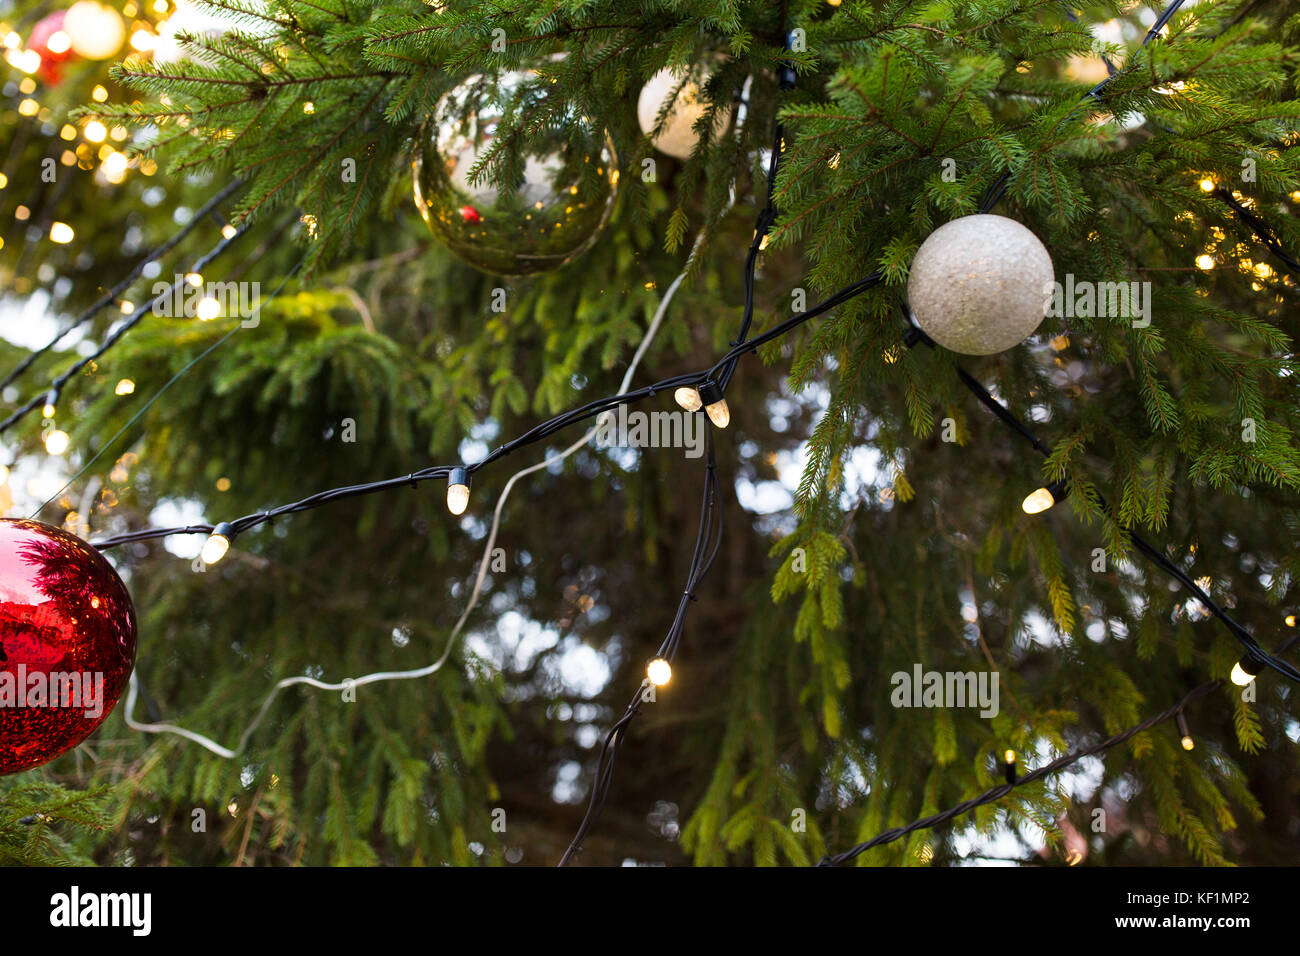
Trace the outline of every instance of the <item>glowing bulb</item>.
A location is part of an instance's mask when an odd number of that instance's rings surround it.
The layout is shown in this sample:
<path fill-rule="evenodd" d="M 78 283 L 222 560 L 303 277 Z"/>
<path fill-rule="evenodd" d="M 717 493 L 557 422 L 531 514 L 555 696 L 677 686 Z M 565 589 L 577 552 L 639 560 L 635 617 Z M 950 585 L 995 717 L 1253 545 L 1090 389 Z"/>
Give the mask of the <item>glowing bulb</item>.
<path fill-rule="evenodd" d="M 202 286 L 204 281 L 202 275 L 197 272 L 191 272 L 186 275 L 186 282 L 192 287 L 198 288 Z"/>
<path fill-rule="evenodd" d="M 71 38 L 67 33 L 61 30 L 57 30 L 49 36 L 46 42 L 46 47 L 51 53 L 60 54 L 68 51 L 71 47 Z"/>
<path fill-rule="evenodd" d="M 18 112 L 24 116 L 34 116 L 38 113 L 40 108 L 39 104 L 35 99 L 27 98 L 21 101 L 18 106 Z"/>
<path fill-rule="evenodd" d="M 1202 254 L 1195 259 L 1196 266 L 1203 271 L 1211 271 L 1215 265 L 1215 261 L 1213 257 L 1207 254 Z"/>
<path fill-rule="evenodd" d="M 647 678 L 654 686 L 661 687 L 666 685 L 671 681 L 672 670 L 668 661 L 662 658 L 656 658 L 647 665 Z"/>
<path fill-rule="evenodd" d="M 1206 178 L 1200 181 L 1200 187 L 1203 192 L 1210 193 L 1215 189 L 1216 185 L 1212 179 Z"/>
<path fill-rule="evenodd" d="M 1181 745 L 1185 751 L 1192 751 L 1194 748 L 1194 741 L 1192 737 L 1185 734 L 1181 739 Z"/>
<path fill-rule="evenodd" d="M 47 453 L 54 456 L 59 456 L 65 453 L 69 445 L 69 436 L 61 430 L 56 429 L 49 432 L 45 437 L 44 442 L 45 448 Z"/>
<path fill-rule="evenodd" d="M 102 163 L 101 168 L 106 179 L 113 184 L 118 184 L 124 181 L 128 166 L 128 160 L 125 154 L 114 151 Z"/>
<path fill-rule="evenodd" d="M 229 524 L 221 524 L 216 527 L 203 546 L 200 556 L 205 565 L 214 565 L 224 557 L 230 548 L 231 540 L 223 530 L 229 528 Z"/>
<path fill-rule="evenodd" d="M 124 396 L 132 394 L 135 389 L 135 385 L 134 381 L 128 378 L 122 378 L 117 384 L 115 388 L 115 394 L 119 396 Z"/>
<path fill-rule="evenodd" d="M 83 132 L 85 137 L 88 141 L 98 143 L 103 141 L 107 135 L 107 129 L 102 123 L 96 120 L 92 120 L 86 124 Z"/>
<path fill-rule="evenodd" d="M 447 505 L 449 512 L 454 515 L 460 515 L 464 513 L 468 505 L 469 499 L 468 472 L 464 467 L 457 467 L 452 469 L 448 476 Z"/>
<path fill-rule="evenodd" d="M 1015 764 L 1017 759 L 1016 752 L 1012 749 L 1007 749 L 1004 754 L 1004 763 L 1011 765 Z"/>
<path fill-rule="evenodd" d="M 196 314 L 197 318 L 203 321 L 209 321 L 217 317 L 221 311 L 221 306 L 219 301 L 215 297 L 209 296 L 204 296 L 196 306 Z"/>
<path fill-rule="evenodd" d="M 107 100 L 109 95 L 107 89 L 101 85 L 95 85 L 92 89 L 92 99 L 97 102 L 103 102 Z"/>
<path fill-rule="evenodd" d="M 721 428 L 726 428 L 730 421 L 730 415 L 729 406 L 724 398 L 705 407 L 705 411 L 709 418 L 716 427 Z"/>
<path fill-rule="evenodd" d="M 314 103 L 310 101 L 303 103 L 302 110 L 304 114 L 313 114 L 315 110 Z"/>
<path fill-rule="evenodd" d="M 43 417 L 46 419 L 52 419 L 56 413 L 56 407 L 54 404 L 47 402 L 43 407 Z"/>
<path fill-rule="evenodd" d="M 1253 681 L 1258 671 L 1258 664 L 1249 657 L 1240 659 L 1234 666 L 1230 678 L 1233 683 L 1239 686 L 1247 686 Z"/>
<path fill-rule="evenodd" d="M 141 29 L 135 31 L 131 36 L 130 41 L 130 45 L 136 50 L 140 52 L 148 52 L 153 49 L 156 41 L 155 36 L 147 30 Z"/>
<path fill-rule="evenodd" d="M 1026 497 L 1022 503 L 1022 510 L 1027 514 L 1032 515 L 1040 513 L 1053 507 L 1056 502 L 1051 492 L 1045 486 L 1036 490 Z"/>
<path fill-rule="evenodd" d="M 237 228 L 231 224 L 227 224 L 222 227 L 221 231 L 223 238 L 228 240 L 234 238 L 238 232 Z"/>
<path fill-rule="evenodd" d="M 70 38 L 72 50 L 79 56 L 94 60 L 110 59 L 120 49 L 126 34 L 126 25 L 117 11 L 92 0 L 81 0 L 67 9 L 64 20 L 63 28 Z"/>
<path fill-rule="evenodd" d="M 684 386 L 676 389 L 674 393 L 674 399 L 680 407 L 689 412 L 699 411 L 703 406 L 698 392 L 695 388 Z"/>
<path fill-rule="evenodd" d="M 134 311 L 134 304 L 129 300 L 123 300 L 120 305 L 120 310 L 122 314 L 129 314 Z"/>
<path fill-rule="evenodd" d="M 1297 619 L 1295 615 L 1288 615 L 1285 619 L 1286 626 L 1291 627 L 1295 627 Z"/>

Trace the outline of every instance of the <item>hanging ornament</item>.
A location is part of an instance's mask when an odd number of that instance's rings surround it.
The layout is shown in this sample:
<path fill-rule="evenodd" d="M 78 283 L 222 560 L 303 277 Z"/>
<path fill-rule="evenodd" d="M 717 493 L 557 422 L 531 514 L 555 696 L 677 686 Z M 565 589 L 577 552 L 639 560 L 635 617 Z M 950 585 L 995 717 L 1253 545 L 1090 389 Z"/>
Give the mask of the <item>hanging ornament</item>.
<path fill-rule="evenodd" d="M 61 82 L 62 72 L 59 65 L 73 55 L 71 48 L 71 39 L 63 28 L 66 12 L 59 10 L 44 17 L 35 24 L 28 39 L 28 47 L 40 54 L 41 62 L 37 74 L 43 82 L 53 86 Z"/>
<path fill-rule="evenodd" d="M 63 28 L 70 39 L 71 49 L 76 55 L 93 60 L 103 60 L 112 57 L 121 49 L 126 38 L 126 26 L 120 14 L 113 8 L 91 0 L 80 0 L 66 10 Z"/>
<path fill-rule="evenodd" d="M 708 105 L 699 86 L 693 79 L 684 81 L 686 71 L 666 68 L 653 75 L 642 89 L 638 99 L 637 112 L 640 129 L 662 153 L 684 161 L 692 156 L 700 138 L 695 125 L 707 111 Z M 721 135 L 730 124 L 735 107 L 716 112 L 712 133 L 714 139 Z M 676 90 L 677 94 L 657 135 L 652 135 L 668 101 Z M 707 68 L 703 80 L 708 78 Z"/>
<path fill-rule="evenodd" d="M 30 520 L 0 519 L 0 775 L 38 767 L 76 746 L 98 728 L 117 701 L 127 683 L 133 665 L 136 636 L 135 614 L 129 595 L 114 569 L 99 553 L 77 537 L 56 528 Z"/>
<path fill-rule="evenodd" d="M 565 124 L 553 124 L 524 146 L 510 187 L 493 180 L 494 168 L 475 169 L 492 148 L 499 126 L 513 112 L 536 105 L 545 92 L 527 88 L 538 76 L 534 71 L 512 71 L 499 76 L 475 75 L 442 97 L 421 136 L 421 147 L 413 162 L 415 204 L 433 233 L 459 258 L 478 269 L 498 276 L 524 276 L 557 269 L 590 247 L 608 219 L 616 197 L 618 178 L 614 148 L 609 136 L 582 116 L 572 115 Z"/>
<path fill-rule="evenodd" d="M 981 214 L 958 218 L 938 228 L 923 243 L 912 261 L 908 284 L 909 303 L 917 325 L 939 345 L 961 354 L 988 355 L 1014 347 L 1035 331 L 1042 320 L 1053 288 L 1054 272 L 1050 255 L 1037 237 L 1021 223 L 1002 216 Z"/>

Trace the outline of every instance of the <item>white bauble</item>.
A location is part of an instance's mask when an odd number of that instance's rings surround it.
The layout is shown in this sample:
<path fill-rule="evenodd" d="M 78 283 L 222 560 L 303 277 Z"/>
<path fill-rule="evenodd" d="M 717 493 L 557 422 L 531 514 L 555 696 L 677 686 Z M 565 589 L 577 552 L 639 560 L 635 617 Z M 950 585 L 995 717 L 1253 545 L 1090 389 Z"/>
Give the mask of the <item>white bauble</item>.
<path fill-rule="evenodd" d="M 126 26 L 121 16 L 115 9 L 90 0 L 80 0 L 67 9 L 63 24 L 63 31 L 69 35 L 72 51 L 79 56 L 92 60 L 103 60 L 114 56 L 122 47 L 126 39 Z"/>
<path fill-rule="evenodd" d="M 955 219 L 935 230 L 922 244 L 912 262 L 908 284 L 909 303 L 918 326 L 938 344 L 961 354 L 988 355 L 1014 347 L 1035 331 L 1042 320 L 1053 288 L 1054 272 L 1050 255 L 1039 239 L 1021 223 L 1003 216 L 980 214 Z"/>
<path fill-rule="evenodd" d="M 654 146 L 668 155 L 681 160 L 690 159 L 700 138 L 693 127 L 708 109 L 700 88 L 693 79 L 682 83 L 685 71 L 664 68 L 650 78 L 642 89 L 638 100 L 637 111 L 640 128 L 645 135 L 652 136 L 658 119 L 674 90 L 682 86 L 658 135 L 650 137 Z M 721 135 L 730 123 L 734 112 L 734 107 L 727 110 L 719 110 L 715 119 L 713 133 L 715 137 Z"/>

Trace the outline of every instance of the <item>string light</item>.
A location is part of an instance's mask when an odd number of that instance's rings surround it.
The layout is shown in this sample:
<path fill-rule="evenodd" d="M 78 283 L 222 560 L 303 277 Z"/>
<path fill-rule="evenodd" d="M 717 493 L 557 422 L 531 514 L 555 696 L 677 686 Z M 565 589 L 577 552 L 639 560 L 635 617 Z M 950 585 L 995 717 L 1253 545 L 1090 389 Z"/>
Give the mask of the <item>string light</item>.
<path fill-rule="evenodd" d="M 49 232 L 49 236 L 52 241 L 59 244 L 66 244 L 71 242 L 75 237 L 75 233 L 72 227 L 64 222 L 56 221 L 51 224 Z"/>
<path fill-rule="evenodd" d="M 653 686 L 660 687 L 665 686 L 670 682 L 672 675 L 672 669 L 670 663 L 662 657 L 651 660 L 647 666 L 647 678 Z"/>
<path fill-rule="evenodd" d="M 221 312 L 221 305 L 219 300 L 212 296 L 205 296 L 200 299 L 195 308 L 195 313 L 197 318 L 203 321 L 209 321 L 218 317 Z"/>
<path fill-rule="evenodd" d="M 1015 784 L 1017 775 L 1017 757 L 1016 752 L 1012 749 L 1008 749 L 1004 752 L 1003 761 L 1004 776 L 1007 783 L 1013 785 Z"/>
<path fill-rule="evenodd" d="M 1048 510 L 1067 497 L 1069 492 L 1068 483 L 1064 480 L 1057 480 L 1035 490 L 1022 501 L 1022 509 L 1026 515 L 1035 515 Z"/>
<path fill-rule="evenodd" d="M 118 396 L 124 396 L 132 394 L 135 389 L 135 385 L 134 381 L 128 378 L 124 378 L 119 380 L 115 388 L 115 394 Z"/>
<path fill-rule="evenodd" d="M 469 500 L 469 478 L 466 468 L 460 466 L 451 469 L 448 475 L 447 506 L 450 513 L 457 516 L 463 514 L 467 508 Z"/>
<path fill-rule="evenodd" d="M 677 388 L 674 392 L 674 399 L 681 408 L 689 412 L 699 411 L 703 406 L 699 392 L 696 388 L 687 386 Z"/>
<path fill-rule="evenodd" d="M 1175 716 L 1178 731 L 1180 735 L 1180 741 L 1182 748 L 1186 751 L 1192 751 L 1195 745 L 1189 729 L 1185 714 L 1180 710 Z"/>
<path fill-rule="evenodd" d="M 57 409 L 57 403 L 59 399 L 59 393 L 55 390 L 51 390 L 45 398 L 42 413 L 43 418 L 48 419 L 54 419 Z"/>
<path fill-rule="evenodd" d="M 62 456 L 67 450 L 70 443 L 70 439 L 67 433 L 58 429 L 53 429 L 46 434 L 44 438 L 44 446 L 47 453 L 53 456 Z"/>
<path fill-rule="evenodd" d="M 711 422 L 719 429 L 725 429 L 730 421 L 730 412 L 729 407 L 720 387 L 714 380 L 708 379 L 701 383 L 698 388 L 698 398 Z"/>
<path fill-rule="evenodd" d="M 1252 655 L 1248 654 L 1239 660 L 1234 666 L 1231 673 L 1231 681 L 1238 686 L 1246 686 L 1252 683 L 1262 668 L 1262 663 Z"/>
<path fill-rule="evenodd" d="M 230 522 L 222 522 L 214 527 L 203 547 L 200 554 L 200 558 L 206 566 L 216 565 L 227 553 L 235 536 L 235 532 Z"/>

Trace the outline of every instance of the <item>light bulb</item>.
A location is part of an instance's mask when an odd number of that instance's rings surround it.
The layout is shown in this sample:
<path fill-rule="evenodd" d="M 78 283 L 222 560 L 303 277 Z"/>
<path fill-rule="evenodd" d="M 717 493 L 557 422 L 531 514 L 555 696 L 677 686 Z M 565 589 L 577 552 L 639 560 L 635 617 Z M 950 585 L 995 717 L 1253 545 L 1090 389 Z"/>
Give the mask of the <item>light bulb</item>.
<path fill-rule="evenodd" d="M 213 565 L 220 561 L 229 550 L 233 536 L 229 523 L 221 523 L 214 528 L 210 536 L 206 541 L 201 552 L 200 559 L 207 565 Z"/>
<path fill-rule="evenodd" d="M 57 410 L 55 405 L 53 402 L 47 401 L 43 408 L 43 417 L 47 419 L 52 419 L 55 415 Z"/>
<path fill-rule="evenodd" d="M 1017 779 L 1016 756 L 1015 750 L 1007 749 L 1004 753 L 1004 778 L 1007 784 L 1015 785 Z"/>
<path fill-rule="evenodd" d="M 51 224 L 49 232 L 49 236 L 52 241 L 59 244 L 66 244 L 71 242 L 75 237 L 75 232 L 71 226 L 62 222 L 56 221 Z"/>
<path fill-rule="evenodd" d="M 1029 515 L 1034 515 L 1048 510 L 1068 495 L 1068 485 L 1062 480 L 1053 482 L 1034 491 L 1022 501 L 1022 510 Z"/>
<path fill-rule="evenodd" d="M 1285 619 L 1286 626 L 1291 627 L 1295 627 L 1297 622 L 1296 615 L 1288 615 Z"/>
<path fill-rule="evenodd" d="M 203 286 L 204 282 L 202 275 L 196 271 L 192 271 L 185 276 L 186 282 L 192 287 L 198 288 Z"/>
<path fill-rule="evenodd" d="M 1025 514 L 1034 515 L 1050 509 L 1055 503 L 1055 499 L 1047 488 L 1043 487 L 1036 490 L 1026 497 L 1022 503 L 1022 509 Z"/>
<path fill-rule="evenodd" d="M 228 223 L 223 226 L 221 232 L 223 237 L 228 240 L 233 238 L 237 235 L 238 231 L 234 225 Z"/>
<path fill-rule="evenodd" d="M 698 387 L 698 395 L 706 413 L 713 424 L 719 428 L 726 428 L 730 421 L 730 414 L 729 407 L 724 397 L 720 386 L 711 380 L 706 380 Z"/>
<path fill-rule="evenodd" d="M 647 678 L 654 685 L 660 687 L 665 686 L 671 680 L 672 672 L 671 666 L 667 660 L 662 658 L 656 658 L 647 664 Z"/>
<path fill-rule="evenodd" d="M 1212 179 L 1207 178 L 1200 180 L 1200 187 L 1202 191 L 1208 193 L 1213 192 L 1216 186 L 1215 182 Z"/>
<path fill-rule="evenodd" d="M 1184 750 L 1189 751 L 1194 750 L 1194 741 L 1192 737 L 1186 735 L 1181 738 L 1181 744 Z"/>
<path fill-rule="evenodd" d="M 674 393 L 674 399 L 681 408 L 689 412 L 699 411 L 703 406 L 699 393 L 696 389 L 688 386 L 684 386 L 676 389 Z"/>
<path fill-rule="evenodd" d="M 1007 749 L 1004 754 L 1004 762 L 1010 765 L 1014 765 L 1017 759 L 1016 752 L 1011 749 Z"/>
<path fill-rule="evenodd" d="M 1248 656 L 1238 661 L 1234 666 L 1230 678 L 1234 684 L 1245 687 L 1252 682 L 1259 671 L 1259 663 Z"/>
<path fill-rule="evenodd" d="M 721 428 L 726 428 L 730 421 L 730 413 L 727 401 L 723 398 L 716 402 L 706 406 L 705 411 L 709 418 L 716 427 Z"/>
<path fill-rule="evenodd" d="M 47 453 L 51 455 L 58 456 L 65 453 L 69 445 L 69 435 L 61 430 L 55 429 L 50 432 L 45 436 L 44 443 Z"/>
<path fill-rule="evenodd" d="M 1185 715 L 1182 711 L 1178 711 L 1175 715 L 1176 724 L 1179 732 L 1181 745 L 1185 751 L 1191 751 L 1194 747 L 1194 742 Z"/>
<path fill-rule="evenodd" d="M 221 304 L 219 300 L 212 296 L 204 296 L 197 304 L 195 310 L 196 317 L 202 321 L 209 321 L 218 317 L 221 312 Z"/>
<path fill-rule="evenodd" d="M 469 500 L 468 474 L 466 469 L 462 467 L 457 467 L 452 469 L 448 476 L 447 505 L 449 512 L 454 515 L 462 515 L 467 508 Z"/>
<path fill-rule="evenodd" d="M 135 389 L 135 385 L 134 381 L 128 378 L 124 378 L 119 381 L 115 387 L 115 394 L 118 396 L 124 396 L 132 394 Z"/>

